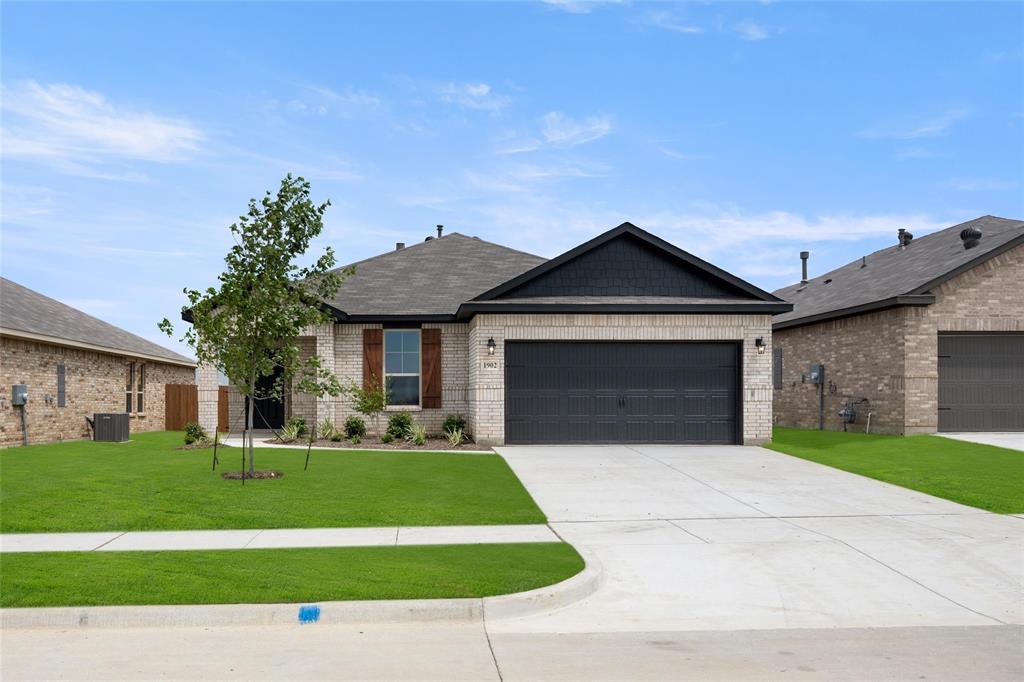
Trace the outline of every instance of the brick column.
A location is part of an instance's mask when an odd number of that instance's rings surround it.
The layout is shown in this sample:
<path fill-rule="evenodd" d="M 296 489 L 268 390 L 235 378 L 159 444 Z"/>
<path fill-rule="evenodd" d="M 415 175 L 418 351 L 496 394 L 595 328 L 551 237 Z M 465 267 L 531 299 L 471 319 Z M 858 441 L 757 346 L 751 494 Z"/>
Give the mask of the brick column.
<path fill-rule="evenodd" d="M 196 375 L 198 390 L 198 406 L 199 422 L 205 431 L 212 436 L 216 432 L 218 417 L 219 374 L 217 369 L 210 365 L 200 364 L 196 371 Z"/>
<path fill-rule="evenodd" d="M 334 332 L 335 324 L 317 326 L 314 331 L 315 335 L 315 351 L 321 362 L 323 367 L 336 375 L 335 344 Z M 317 398 L 315 411 L 317 424 L 327 417 L 336 423 L 334 404 L 339 398 L 325 394 L 323 397 Z"/>

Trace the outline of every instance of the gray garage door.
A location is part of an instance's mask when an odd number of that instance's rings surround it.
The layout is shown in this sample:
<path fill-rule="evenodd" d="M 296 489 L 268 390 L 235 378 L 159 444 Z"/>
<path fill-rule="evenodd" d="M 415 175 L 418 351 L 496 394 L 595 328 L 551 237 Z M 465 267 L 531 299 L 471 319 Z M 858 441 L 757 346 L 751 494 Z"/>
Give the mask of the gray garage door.
<path fill-rule="evenodd" d="M 506 442 L 512 444 L 601 443 L 670 443 L 729 444 L 739 442 L 739 344 L 727 343 L 512 342 L 506 344 Z"/>
<path fill-rule="evenodd" d="M 1024 334 L 986 334 L 982 335 L 939 335 L 939 430 L 945 432 L 968 431 L 1024 431 Z"/>

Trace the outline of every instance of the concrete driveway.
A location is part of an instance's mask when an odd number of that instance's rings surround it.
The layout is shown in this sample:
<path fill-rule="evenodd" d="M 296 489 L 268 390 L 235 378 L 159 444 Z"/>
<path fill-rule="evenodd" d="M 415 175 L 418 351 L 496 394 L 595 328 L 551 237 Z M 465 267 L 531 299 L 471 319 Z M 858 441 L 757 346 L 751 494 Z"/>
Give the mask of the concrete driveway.
<path fill-rule="evenodd" d="M 996 515 L 760 448 L 748 447 L 582 446 L 574 447 L 505 447 L 499 449 L 547 515 L 554 530 L 604 567 L 604 582 L 595 594 L 563 609 L 537 616 L 488 623 L 491 633 L 597 633 L 601 632 L 998 625 L 1024 623 L 1024 518 Z"/>
<path fill-rule="evenodd" d="M 936 435 L 948 438 L 982 444 L 992 445 L 1005 448 L 1021 450 L 1024 451 L 1024 433 L 996 432 L 965 432 L 963 433 L 940 433 Z"/>

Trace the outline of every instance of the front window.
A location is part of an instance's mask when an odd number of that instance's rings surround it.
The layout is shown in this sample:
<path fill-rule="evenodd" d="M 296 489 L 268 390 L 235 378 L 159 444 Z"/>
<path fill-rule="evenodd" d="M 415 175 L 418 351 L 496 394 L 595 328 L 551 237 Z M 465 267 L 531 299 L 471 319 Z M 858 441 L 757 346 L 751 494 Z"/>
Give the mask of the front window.
<path fill-rule="evenodd" d="M 125 411 L 129 413 L 133 412 L 133 394 L 135 363 L 128 363 L 126 366 L 125 402 Z"/>
<path fill-rule="evenodd" d="M 144 413 L 144 400 L 145 378 L 145 364 L 139 364 L 138 369 L 138 374 L 136 387 L 137 397 L 137 413 Z"/>
<path fill-rule="evenodd" d="M 384 330 L 384 364 L 385 382 L 389 404 L 411 406 L 420 404 L 420 330 Z"/>

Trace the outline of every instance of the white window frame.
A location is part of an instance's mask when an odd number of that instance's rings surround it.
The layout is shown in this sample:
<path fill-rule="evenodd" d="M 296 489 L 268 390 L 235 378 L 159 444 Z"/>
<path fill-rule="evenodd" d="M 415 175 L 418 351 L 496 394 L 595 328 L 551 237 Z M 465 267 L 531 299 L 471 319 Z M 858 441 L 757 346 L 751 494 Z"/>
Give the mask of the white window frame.
<path fill-rule="evenodd" d="M 135 401 L 134 405 L 136 414 L 145 414 L 146 406 L 145 393 L 146 373 L 146 363 L 140 362 L 136 364 L 135 379 Z"/>
<path fill-rule="evenodd" d="M 388 387 L 387 381 L 389 377 L 400 377 L 417 376 L 419 379 L 418 384 L 417 401 L 415 404 L 403 405 L 394 404 L 394 409 L 421 407 L 422 403 L 423 392 L 422 388 L 423 376 L 422 338 L 421 329 L 409 328 L 387 328 L 383 329 L 382 358 L 384 379 L 384 388 L 387 393 Z M 414 373 L 391 373 L 387 371 L 387 342 L 388 332 L 415 333 L 417 338 L 418 352 L 418 372 Z M 391 408 L 390 401 L 388 407 Z"/>
<path fill-rule="evenodd" d="M 126 362 L 126 368 L 125 403 L 128 414 L 134 414 L 135 400 L 135 378 L 136 362 Z"/>

